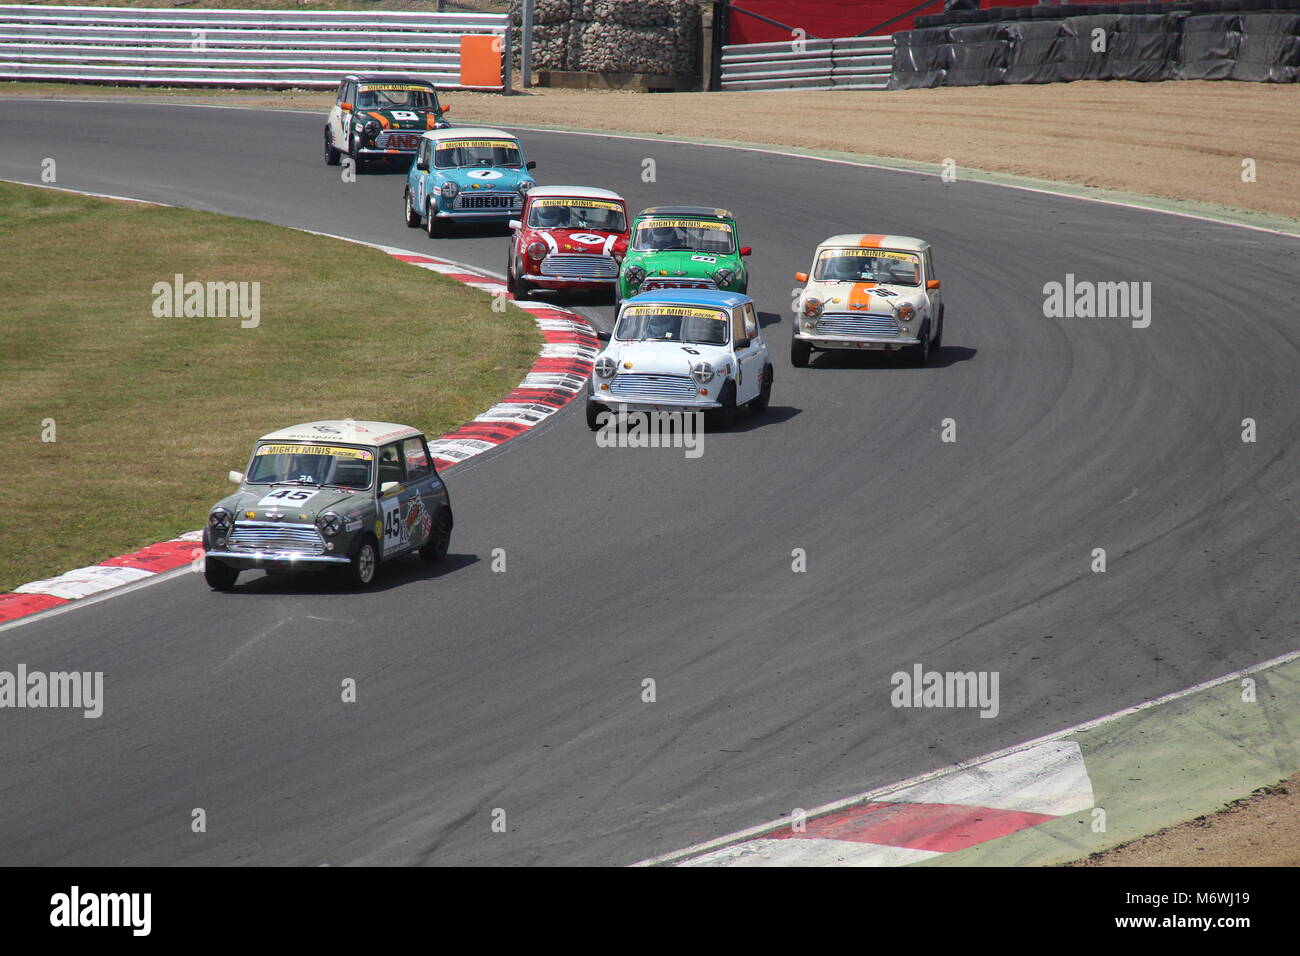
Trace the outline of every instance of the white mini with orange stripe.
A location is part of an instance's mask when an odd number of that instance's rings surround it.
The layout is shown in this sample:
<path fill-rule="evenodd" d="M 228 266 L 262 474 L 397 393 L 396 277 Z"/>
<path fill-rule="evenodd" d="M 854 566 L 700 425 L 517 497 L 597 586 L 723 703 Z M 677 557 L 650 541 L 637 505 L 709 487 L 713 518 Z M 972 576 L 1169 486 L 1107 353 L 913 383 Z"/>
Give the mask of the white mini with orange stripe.
<path fill-rule="evenodd" d="M 874 234 L 845 234 L 829 237 L 817 247 L 809 272 L 795 272 L 795 280 L 805 284 L 796 301 L 790 359 L 794 367 L 806 367 L 814 350 L 875 350 L 906 353 L 919 365 L 926 365 L 941 346 L 943 331 L 943 303 L 929 242 L 911 237 Z"/>

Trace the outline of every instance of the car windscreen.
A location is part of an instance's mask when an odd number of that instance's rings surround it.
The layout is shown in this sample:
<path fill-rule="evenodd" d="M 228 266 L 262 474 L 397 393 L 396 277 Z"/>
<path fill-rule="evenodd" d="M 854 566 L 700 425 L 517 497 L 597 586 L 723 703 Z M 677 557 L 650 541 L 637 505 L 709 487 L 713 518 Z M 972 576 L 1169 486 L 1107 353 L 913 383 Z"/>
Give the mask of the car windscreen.
<path fill-rule="evenodd" d="M 606 200 L 559 197 L 535 197 L 530 206 L 528 225 L 535 228 L 556 228 L 593 230 L 622 233 L 625 229 L 625 213 L 620 203 Z"/>
<path fill-rule="evenodd" d="M 823 249 L 819 252 L 814 267 L 813 280 L 829 282 L 858 282 L 865 281 L 916 287 L 920 282 L 920 256 L 912 253 L 857 247 Z"/>
<path fill-rule="evenodd" d="M 373 453 L 368 450 L 341 446 L 286 443 L 266 443 L 258 446 L 245 480 L 251 484 L 267 484 L 282 483 L 312 485 L 329 485 L 364 490 L 371 485 L 373 466 Z"/>
<path fill-rule="evenodd" d="M 713 345 L 726 345 L 729 339 L 729 315 L 725 310 L 688 306 L 648 305 L 627 305 L 620 317 L 613 337 L 622 341 L 651 340 Z"/>
<path fill-rule="evenodd" d="M 453 140 L 442 140 L 435 145 L 434 164 L 436 168 L 520 166 L 521 158 L 518 143 L 507 140 Z"/>
<path fill-rule="evenodd" d="M 685 250 L 715 255 L 728 255 L 734 252 L 734 238 L 732 229 L 729 223 L 718 221 L 662 218 L 649 218 L 638 222 L 632 239 L 632 250 L 637 251 Z"/>
<path fill-rule="evenodd" d="M 438 107 L 436 92 L 429 87 L 413 86 L 379 85 L 381 86 L 362 86 L 357 95 L 356 109 L 429 109 Z"/>

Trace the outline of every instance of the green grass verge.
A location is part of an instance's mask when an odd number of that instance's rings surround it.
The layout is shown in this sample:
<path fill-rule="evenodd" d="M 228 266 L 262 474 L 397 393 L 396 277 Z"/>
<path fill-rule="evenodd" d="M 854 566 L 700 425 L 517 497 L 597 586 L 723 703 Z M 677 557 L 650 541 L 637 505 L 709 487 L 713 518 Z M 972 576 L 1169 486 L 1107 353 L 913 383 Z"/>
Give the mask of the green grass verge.
<path fill-rule="evenodd" d="M 474 417 L 515 386 L 531 366 L 541 340 L 530 318 L 520 310 L 493 311 L 490 296 L 369 248 L 261 223 L 207 213 L 96 199 L 0 183 L 0 248 L 4 249 L 4 292 L 0 326 L 0 448 L 4 448 L 8 483 L 0 509 L 0 591 L 200 528 L 210 504 L 229 491 L 226 471 L 243 468 L 253 441 L 268 430 L 308 420 L 347 418 L 406 422 L 435 437 Z M 153 284 L 172 281 L 177 272 L 189 280 L 260 282 L 260 326 L 245 329 L 238 318 L 155 318 Z M 55 441 L 43 441 L 51 418 Z"/>

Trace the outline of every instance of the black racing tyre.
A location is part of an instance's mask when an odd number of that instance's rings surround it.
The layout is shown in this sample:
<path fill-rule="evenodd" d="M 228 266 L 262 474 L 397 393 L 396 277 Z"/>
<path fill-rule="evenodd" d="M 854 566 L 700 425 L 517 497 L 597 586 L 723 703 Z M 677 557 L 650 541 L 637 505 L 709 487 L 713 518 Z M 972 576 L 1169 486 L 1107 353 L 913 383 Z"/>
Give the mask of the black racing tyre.
<path fill-rule="evenodd" d="M 240 572 L 237 568 L 232 567 L 217 559 L 204 557 L 204 579 L 211 589 L 218 591 L 229 591 L 234 587 Z"/>
<path fill-rule="evenodd" d="M 442 221 L 437 218 L 432 203 L 428 203 L 426 207 L 427 220 L 426 224 L 427 228 L 427 233 L 430 238 L 440 238 L 445 235 L 445 230 Z"/>
<path fill-rule="evenodd" d="M 811 347 L 808 343 L 792 337 L 790 358 L 792 366 L 799 368 L 805 368 L 808 366 L 811 354 Z"/>
<path fill-rule="evenodd" d="M 367 161 L 361 154 L 361 145 L 359 140 L 354 137 L 351 141 L 350 146 L 351 146 L 349 155 L 352 157 L 355 171 L 359 173 L 365 168 Z"/>
<path fill-rule="evenodd" d="M 928 323 L 920 331 L 920 343 L 910 348 L 912 363 L 919 367 L 925 367 L 930 363 L 931 345 Z"/>
<path fill-rule="evenodd" d="M 932 351 L 937 353 L 942 347 L 942 341 L 944 329 L 944 316 L 942 308 L 938 316 L 937 327 L 937 332 L 931 344 Z"/>
<path fill-rule="evenodd" d="M 419 555 L 426 563 L 437 563 L 445 558 L 449 548 L 453 524 L 453 517 L 449 508 L 440 508 L 434 519 L 429 540 L 419 550 Z"/>
<path fill-rule="evenodd" d="M 707 412 L 708 423 L 711 429 L 722 431 L 729 429 L 734 422 L 737 410 L 735 384 L 729 381 L 725 386 L 719 397 L 721 408 Z"/>
<path fill-rule="evenodd" d="M 374 580 L 379 566 L 379 556 L 376 542 L 373 536 L 367 534 L 361 537 L 354 547 L 348 564 L 343 567 L 342 573 L 347 584 L 354 589 L 360 590 L 369 587 Z"/>
<path fill-rule="evenodd" d="M 406 225 L 411 228 L 418 228 L 421 224 L 421 218 L 418 212 L 413 207 L 409 187 L 404 190 L 404 212 Z"/>
<path fill-rule="evenodd" d="M 593 401 L 589 398 L 586 403 L 586 421 L 590 430 L 595 431 L 599 430 L 602 426 L 599 420 L 599 415 L 606 410 L 605 406 Z"/>
<path fill-rule="evenodd" d="M 763 368 L 763 382 L 758 396 L 750 400 L 748 407 L 752 412 L 759 413 L 763 412 L 769 407 L 774 374 L 774 368 L 769 364 Z"/>
<path fill-rule="evenodd" d="M 330 166 L 339 166 L 341 158 L 341 152 L 333 146 L 331 133 L 327 125 L 324 132 L 324 152 L 326 164 Z"/>

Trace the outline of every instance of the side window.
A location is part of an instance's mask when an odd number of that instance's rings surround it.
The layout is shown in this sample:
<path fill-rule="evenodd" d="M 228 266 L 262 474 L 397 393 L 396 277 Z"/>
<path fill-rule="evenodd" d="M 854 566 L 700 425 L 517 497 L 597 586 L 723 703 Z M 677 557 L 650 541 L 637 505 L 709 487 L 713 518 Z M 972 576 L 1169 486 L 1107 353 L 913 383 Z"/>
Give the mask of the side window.
<path fill-rule="evenodd" d="M 928 280 L 935 278 L 931 250 L 927 249 L 924 254 L 924 263 L 925 279 Z"/>
<path fill-rule="evenodd" d="M 378 480 L 381 487 L 384 483 L 392 481 L 402 483 L 405 479 L 405 472 L 401 458 L 399 445 L 395 443 L 381 448 L 378 457 Z"/>
<path fill-rule="evenodd" d="M 345 87 L 344 95 L 345 102 L 351 103 L 355 111 L 356 105 L 356 94 L 357 86 L 355 82 L 348 82 Z"/>
<path fill-rule="evenodd" d="M 345 96 L 347 85 L 347 81 L 345 80 L 340 83 L 336 99 L 336 103 L 341 103 L 346 101 Z"/>
<path fill-rule="evenodd" d="M 732 335 L 733 347 L 739 348 L 744 346 L 742 340 L 748 337 L 745 330 L 745 320 L 742 308 L 737 308 L 732 313 Z"/>
<path fill-rule="evenodd" d="M 744 306 L 743 312 L 744 324 L 746 332 L 746 336 L 751 338 L 757 335 L 758 331 L 758 325 L 756 313 L 752 303 Z"/>
<path fill-rule="evenodd" d="M 403 441 L 403 453 L 409 479 L 413 481 L 428 477 L 433 471 L 431 462 L 423 438 L 415 437 Z"/>

